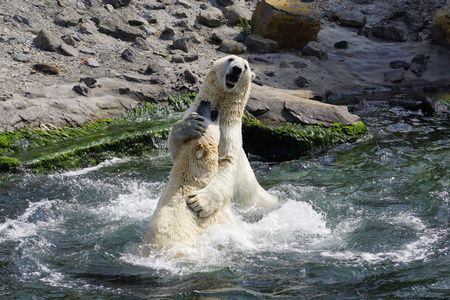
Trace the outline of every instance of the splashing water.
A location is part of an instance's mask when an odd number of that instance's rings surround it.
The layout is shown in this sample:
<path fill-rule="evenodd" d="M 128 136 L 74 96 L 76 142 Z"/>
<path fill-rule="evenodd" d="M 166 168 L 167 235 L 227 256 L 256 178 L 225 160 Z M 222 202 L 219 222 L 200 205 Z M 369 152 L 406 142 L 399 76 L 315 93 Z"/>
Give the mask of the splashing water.
<path fill-rule="evenodd" d="M 156 254 L 144 259 L 135 253 L 140 242 L 166 183 L 171 164 L 168 156 L 137 159 L 114 159 L 93 168 L 52 175 L 5 175 L 0 184 L 0 298 L 51 298 L 98 299 L 196 298 L 209 297 L 236 299 L 293 298 L 424 298 L 445 299 L 450 293 L 448 224 L 449 220 L 449 126 L 447 118 L 405 117 L 403 113 L 391 119 L 368 119 L 373 137 L 356 145 L 344 145 L 326 152 L 295 161 L 274 164 L 252 163 L 262 185 L 280 198 L 280 204 L 271 211 L 249 208 L 232 207 L 237 224 L 211 226 L 199 238 L 197 248 L 180 248 L 184 255 L 175 259 Z"/>

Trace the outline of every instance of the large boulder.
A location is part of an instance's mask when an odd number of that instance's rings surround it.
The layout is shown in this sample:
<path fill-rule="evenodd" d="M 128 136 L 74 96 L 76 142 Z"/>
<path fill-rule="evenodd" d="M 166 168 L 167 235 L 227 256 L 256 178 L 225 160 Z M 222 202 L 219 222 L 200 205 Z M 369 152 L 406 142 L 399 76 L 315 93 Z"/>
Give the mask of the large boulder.
<path fill-rule="evenodd" d="M 302 49 L 308 42 L 317 40 L 317 36 L 320 29 L 320 14 L 318 9 L 309 4 L 294 0 L 262 0 L 258 5 L 252 17 L 251 23 L 252 29 L 252 33 L 261 35 L 263 37 L 277 41 L 280 48 L 291 48 Z"/>
<path fill-rule="evenodd" d="M 333 105 L 309 99 L 313 96 L 312 92 L 303 90 L 286 90 L 274 88 L 267 86 L 260 86 L 253 84 L 251 94 L 246 107 L 247 111 L 261 120 L 271 122 L 283 122 L 298 123 L 312 125 L 322 124 L 326 126 L 330 126 L 335 123 L 341 123 L 344 125 L 350 125 L 361 120 L 358 116 L 349 113 L 346 106 Z"/>
<path fill-rule="evenodd" d="M 448 3 L 441 9 L 436 12 L 431 29 L 432 34 L 438 43 L 445 45 L 450 46 L 450 2 L 446 2 Z"/>

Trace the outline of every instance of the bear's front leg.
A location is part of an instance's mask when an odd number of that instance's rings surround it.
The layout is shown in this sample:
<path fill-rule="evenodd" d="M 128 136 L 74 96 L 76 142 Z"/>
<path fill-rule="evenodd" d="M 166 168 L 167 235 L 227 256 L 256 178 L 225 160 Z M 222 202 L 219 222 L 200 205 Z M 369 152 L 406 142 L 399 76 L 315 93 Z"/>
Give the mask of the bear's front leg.
<path fill-rule="evenodd" d="M 233 195 L 233 173 L 235 165 L 233 163 L 234 159 L 231 155 L 226 158 L 219 159 L 219 168 L 215 176 L 209 184 L 202 189 L 191 193 L 186 200 L 187 206 L 201 218 L 208 217 L 216 211 L 220 209 L 225 205 L 231 202 Z"/>
<path fill-rule="evenodd" d="M 191 139 L 200 137 L 205 131 L 204 118 L 195 111 L 185 118 L 175 123 L 169 135 L 168 144 L 169 150 L 173 158 L 177 157 L 178 150 L 183 143 Z"/>

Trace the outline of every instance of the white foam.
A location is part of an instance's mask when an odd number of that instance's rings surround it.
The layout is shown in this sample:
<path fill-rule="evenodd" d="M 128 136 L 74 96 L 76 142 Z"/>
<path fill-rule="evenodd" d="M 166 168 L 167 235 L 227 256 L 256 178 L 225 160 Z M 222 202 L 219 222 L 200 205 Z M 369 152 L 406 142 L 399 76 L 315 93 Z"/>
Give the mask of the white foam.
<path fill-rule="evenodd" d="M 81 169 L 80 170 L 70 171 L 60 174 L 62 176 L 66 176 L 70 177 L 75 176 L 84 175 L 97 170 L 101 169 L 101 168 L 121 163 L 127 162 L 130 159 L 117 158 L 113 158 L 105 161 L 95 166 Z"/>
<path fill-rule="evenodd" d="M 130 264 L 144 266 L 158 270 L 164 270 L 179 274 L 204 271 L 229 266 L 238 256 L 241 260 L 250 255 L 257 255 L 267 252 L 285 251 L 311 240 L 311 237 L 322 238 L 331 232 L 326 226 L 324 215 L 315 211 L 309 203 L 290 200 L 282 204 L 280 208 L 265 215 L 259 221 L 252 223 L 244 222 L 242 216 L 236 214 L 236 224 L 230 225 L 214 225 L 207 228 L 198 240 L 198 247 L 192 248 L 180 246 L 172 251 L 183 254 L 174 258 L 170 258 L 170 253 L 166 255 L 152 255 L 147 258 L 142 258 L 137 255 L 125 254 L 120 258 Z"/>

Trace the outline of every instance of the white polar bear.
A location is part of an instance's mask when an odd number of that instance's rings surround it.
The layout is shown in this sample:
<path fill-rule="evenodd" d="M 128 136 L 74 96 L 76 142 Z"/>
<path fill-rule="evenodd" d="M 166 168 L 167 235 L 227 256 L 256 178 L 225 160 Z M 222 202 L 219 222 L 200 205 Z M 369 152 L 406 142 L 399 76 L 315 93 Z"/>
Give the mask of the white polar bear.
<path fill-rule="evenodd" d="M 220 111 L 220 124 L 219 161 L 218 170 L 214 177 L 204 188 L 191 193 L 187 202 L 190 208 L 201 217 L 207 217 L 216 212 L 230 201 L 248 206 L 271 207 L 278 203 L 278 199 L 264 190 L 257 181 L 242 147 L 242 134 L 241 130 L 243 113 L 250 93 L 251 83 L 255 76 L 246 60 L 234 55 L 230 55 L 222 58 L 213 63 L 212 67 L 205 79 L 195 100 L 185 114 L 186 117 L 175 124 L 169 136 L 169 147 L 172 157 L 176 158 L 185 142 L 202 134 L 205 128 L 202 119 L 191 115 L 197 108 L 202 100 L 208 101 Z"/>
<path fill-rule="evenodd" d="M 169 177 L 169 181 L 159 200 L 157 207 L 152 216 L 141 245 L 141 256 L 147 256 L 153 251 L 158 252 L 162 250 L 170 251 L 176 245 L 195 247 L 197 238 L 205 227 L 215 224 L 229 224 L 234 223 L 231 211 L 230 201 L 221 203 L 222 207 L 207 217 L 201 218 L 188 207 L 186 201 L 190 194 L 206 186 L 217 173 L 219 162 L 218 146 L 220 137 L 218 119 L 220 112 L 216 109 L 211 109 L 211 102 L 202 101 L 195 112 L 190 114 L 189 118 L 201 118 L 204 122 L 205 130 L 200 137 L 190 139 L 181 145 L 174 157 L 174 162 Z"/>

